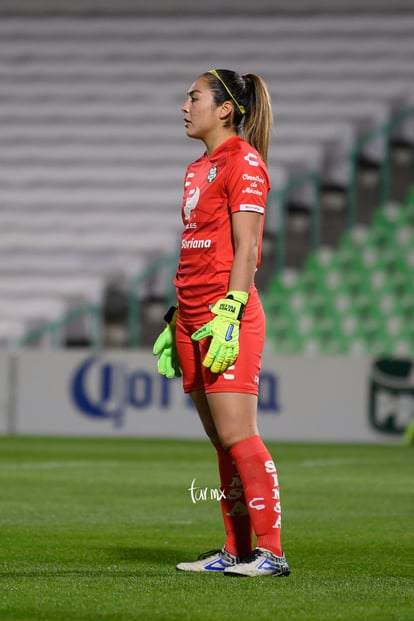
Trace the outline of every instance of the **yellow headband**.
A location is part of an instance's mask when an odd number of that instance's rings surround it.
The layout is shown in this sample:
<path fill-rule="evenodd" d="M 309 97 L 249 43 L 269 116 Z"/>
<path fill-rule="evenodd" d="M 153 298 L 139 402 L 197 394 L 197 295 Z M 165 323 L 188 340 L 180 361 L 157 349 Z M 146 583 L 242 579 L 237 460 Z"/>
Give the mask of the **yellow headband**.
<path fill-rule="evenodd" d="M 242 115 L 246 115 L 246 111 L 243 105 L 239 104 L 225 83 L 216 70 L 213 69 L 208 72 L 210 73 L 216 77 L 221 83 L 235 104 Z"/>

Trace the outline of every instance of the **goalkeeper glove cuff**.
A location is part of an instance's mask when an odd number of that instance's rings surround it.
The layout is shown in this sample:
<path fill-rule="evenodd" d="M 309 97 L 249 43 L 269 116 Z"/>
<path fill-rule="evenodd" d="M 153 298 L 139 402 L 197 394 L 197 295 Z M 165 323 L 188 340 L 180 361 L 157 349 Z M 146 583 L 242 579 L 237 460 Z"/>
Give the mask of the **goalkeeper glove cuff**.
<path fill-rule="evenodd" d="M 221 299 L 212 307 L 211 312 L 224 318 L 239 322 L 243 317 L 245 308 L 248 298 L 248 294 L 243 291 L 229 291 L 226 296 L 226 298 Z"/>
<path fill-rule="evenodd" d="M 175 306 L 171 306 L 166 313 L 163 318 L 166 323 L 174 326 L 176 324 L 177 314 L 178 308 Z"/>

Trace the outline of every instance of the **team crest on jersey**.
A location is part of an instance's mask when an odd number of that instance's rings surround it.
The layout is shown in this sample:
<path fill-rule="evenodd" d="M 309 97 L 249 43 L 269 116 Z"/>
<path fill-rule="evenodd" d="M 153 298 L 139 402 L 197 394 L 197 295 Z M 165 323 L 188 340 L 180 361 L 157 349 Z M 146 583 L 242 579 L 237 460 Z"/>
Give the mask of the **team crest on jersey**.
<path fill-rule="evenodd" d="M 209 183 L 213 182 L 217 175 L 218 170 L 217 166 L 213 166 L 210 170 L 207 176 L 207 180 L 208 182 Z"/>

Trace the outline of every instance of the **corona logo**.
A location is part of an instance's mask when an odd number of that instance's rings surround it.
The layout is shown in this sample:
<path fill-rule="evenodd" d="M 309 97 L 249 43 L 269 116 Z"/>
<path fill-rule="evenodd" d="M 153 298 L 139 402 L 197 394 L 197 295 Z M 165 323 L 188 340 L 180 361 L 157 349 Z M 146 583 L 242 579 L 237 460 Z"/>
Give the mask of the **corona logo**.
<path fill-rule="evenodd" d="M 70 379 L 69 391 L 73 402 L 81 415 L 91 417 L 98 421 L 108 421 L 120 428 L 124 424 L 127 412 L 139 413 L 154 408 L 158 410 L 165 411 L 174 407 L 193 409 L 194 407 L 189 396 L 182 393 L 180 378 L 169 379 L 157 373 L 155 368 L 153 372 L 140 368 L 130 370 L 125 362 L 104 360 L 100 355 L 94 355 L 83 360 L 75 369 Z M 270 373 L 262 373 L 261 378 L 261 389 L 262 393 L 259 397 L 259 411 L 274 414 L 278 412 L 277 397 L 276 391 L 277 383 L 276 377 Z M 178 398 L 178 389 L 177 380 L 181 386 Z"/>

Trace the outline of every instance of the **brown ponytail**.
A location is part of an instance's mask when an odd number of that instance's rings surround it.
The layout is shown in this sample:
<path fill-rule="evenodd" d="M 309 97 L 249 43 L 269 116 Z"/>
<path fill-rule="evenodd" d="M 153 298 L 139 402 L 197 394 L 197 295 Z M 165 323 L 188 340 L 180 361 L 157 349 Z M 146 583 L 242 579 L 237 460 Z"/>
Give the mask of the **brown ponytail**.
<path fill-rule="evenodd" d="M 234 110 L 232 121 L 237 130 L 248 143 L 258 151 L 263 160 L 267 164 L 269 144 L 273 121 L 273 117 L 270 96 L 266 84 L 262 78 L 255 74 L 248 74 L 241 76 L 232 70 L 221 69 L 207 72 L 202 75 L 209 80 L 216 105 L 220 105 L 228 100 L 232 101 Z"/>
<path fill-rule="evenodd" d="M 266 85 L 264 81 L 261 77 L 254 74 L 247 74 L 242 76 L 246 84 L 246 88 L 250 93 L 250 104 L 246 109 L 246 113 L 243 120 L 242 130 L 242 134 L 245 140 L 257 150 L 266 164 L 268 159 L 268 152 L 273 119 L 272 109 L 270 96 Z"/>

